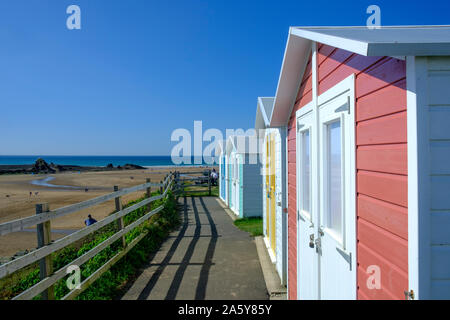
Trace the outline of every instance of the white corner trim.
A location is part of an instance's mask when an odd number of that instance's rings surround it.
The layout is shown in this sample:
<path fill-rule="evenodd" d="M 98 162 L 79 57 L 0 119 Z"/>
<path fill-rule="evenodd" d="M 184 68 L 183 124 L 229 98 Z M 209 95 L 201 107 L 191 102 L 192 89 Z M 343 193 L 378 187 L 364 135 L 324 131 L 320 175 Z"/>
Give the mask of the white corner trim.
<path fill-rule="evenodd" d="M 409 289 L 413 289 L 417 295 L 419 294 L 418 263 L 418 173 L 418 160 L 417 131 L 417 112 L 416 89 L 416 80 L 415 57 L 407 57 L 406 61 L 407 83 L 407 135 L 408 187 L 408 275 Z"/>
<path fill-rule="evenodd" d="M 429 299 L 431 294 L 431 283 L 430 222 L 430 200 L 431 196 L 430 192 L 429 165 L 430 157 L 428 129 L 429 118 L 427 104 L 428 94 L 427 90 L 428 86 L 427 80 L 428 76 L 426 57 L 407 57 L 406 61 L 407 71 L 407 138 L 408 160 L 408 274 L 409 290 L 413 290 L 417 299 Z"/>

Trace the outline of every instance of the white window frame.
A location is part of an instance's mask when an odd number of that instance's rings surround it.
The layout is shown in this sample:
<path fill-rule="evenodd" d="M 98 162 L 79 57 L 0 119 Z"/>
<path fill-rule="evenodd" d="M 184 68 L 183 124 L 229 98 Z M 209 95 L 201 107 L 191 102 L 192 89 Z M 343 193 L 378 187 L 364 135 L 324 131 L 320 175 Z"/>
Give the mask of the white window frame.
<path fill-rule="evenodd" d="M 296 181 L 296 193 L 297 213 L 298 217 L 309 222 L 313 223 L 312 206 L 312 199 L 313 191 L 315 187 L 315 179 L 313 179 L 312 162 L 312 152 L 313 138 L 316 133 L 316 129 L 314 128 L 312 111 L 313 113 L 313 103 L 311 102 L 303 107 L 296 111 L 296 159 L 302 159 L 302 142 L 297 138 L 300 132 L 305 132 L 303 131 L 309 130 L 310 138 L 310 212 L 305 212 L 300 208 L 299 204 L 302 203 L 300 195 L 302 194 L 303 188 L 303 184 L 300 177 L 302 170 L 302 165 L 300 161 L 296 161 L 296 170 L 297 174 Z M 312 123 L 304 127 L 299 127 L 299 122 L 306 117 L 310 117 L 312 119 L 307 121 Z"/>

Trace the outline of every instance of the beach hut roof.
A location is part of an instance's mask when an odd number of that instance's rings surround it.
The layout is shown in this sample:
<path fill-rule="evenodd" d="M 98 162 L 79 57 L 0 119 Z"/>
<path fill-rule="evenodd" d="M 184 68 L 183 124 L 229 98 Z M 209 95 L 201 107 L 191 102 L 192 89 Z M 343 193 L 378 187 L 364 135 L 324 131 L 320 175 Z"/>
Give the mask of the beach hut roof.
<path fill-rule="evenodd" d="M 226 146 L 227 154 L 234 152 L 240 154 L 258 154 L 258 140 L 256 135 L 233 135 L 228 138 Z"/>
<path fill-rule="evenodd" d="M 273 107 L 275 99 L 274 97 L 258 97 L 257 106 L 255 125 L 255 129 L 259 130 L 260 129 L 264 129 L 270 126 L 270 118 L 272 114 Z"/>
<path fill-rule="evenodd" d="M 404 59 L 405 56 L 429 56 L 450 55 L 450 25 L 444 26 L 390 26 L 373 29 L 366 27 L 291 27 L 289 33 L 280 74 L 270 123 L 271 127 L 284 126 L 288 122 L 292 106 L 296 97 L 297 90 L 309 58 L 312 41 L 317 42 L 366 56 L 393 56 Z"/>
<path fill-rule="evenodd" d="M 226 151 L 224 146 L 226 146 L 226 140 L 218 140 L 216 145 L 215 148 L 215 155 L 221 155 L 223 151 L 225 154 L 225 150 Z"/>

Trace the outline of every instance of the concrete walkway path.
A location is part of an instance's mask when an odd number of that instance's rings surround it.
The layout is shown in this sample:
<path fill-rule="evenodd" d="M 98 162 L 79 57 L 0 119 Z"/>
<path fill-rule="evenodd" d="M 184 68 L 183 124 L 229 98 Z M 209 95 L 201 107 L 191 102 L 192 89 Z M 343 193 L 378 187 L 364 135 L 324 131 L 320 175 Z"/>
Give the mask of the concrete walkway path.
<path fill-rule="evenodd" d="M 152 258 L 122 298 L 128 300 L 173 300 L 232 299 L 244 300 L 249 299 L 269 299 L 254 240 L 249 234 L 240 230 L 234 226 L 231 219 L 214 197 L 179 198 L 183 205 L 182 220 L 181 228 L 170 235 L 159 250 Z"/>

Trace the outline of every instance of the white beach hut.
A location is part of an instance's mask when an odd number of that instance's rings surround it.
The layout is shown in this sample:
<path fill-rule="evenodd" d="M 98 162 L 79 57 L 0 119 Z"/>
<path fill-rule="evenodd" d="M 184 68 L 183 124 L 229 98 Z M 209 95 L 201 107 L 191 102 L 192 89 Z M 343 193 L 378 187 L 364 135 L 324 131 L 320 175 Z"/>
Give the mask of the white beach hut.
<path fill-rule="evenodd" d="M 262 196 L 264 240 L 270 256 L 275 265 L 282 284 L 286 284 L 287 276 L 287 222 L 286 205 L 287 201 L 286 194 L 286 127 L 270 127 L 270 116 L 271 118 L 274 102 L 274 98 L 270 97 L 258 97 L 255 128 L 258 132 L 262 143 L 260 148 L 263 171 L 262 180 Z"/>

